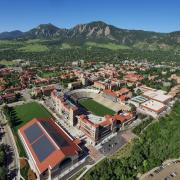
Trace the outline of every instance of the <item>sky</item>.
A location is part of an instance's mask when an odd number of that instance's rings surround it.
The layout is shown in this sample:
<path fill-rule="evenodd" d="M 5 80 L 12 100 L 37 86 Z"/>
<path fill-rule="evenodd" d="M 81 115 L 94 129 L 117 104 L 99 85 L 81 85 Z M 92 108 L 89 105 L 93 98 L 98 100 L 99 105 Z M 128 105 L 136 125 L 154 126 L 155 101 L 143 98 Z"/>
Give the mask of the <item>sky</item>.
<path fill-rule="evenodd" d="M 85 23 L 93 21 L 103 21 L 109 24 L 116 26 L 120 28 L 131 29 L 138 29 L 161 32 L 169 32 L 173 31 L 180 30 L 180 0 L 0 0 L 0 32 L 7 31 L 17 30 L 26 31 L 31 29 L 41 24 L 47 23 L 51 23 L 61 28 L 69 28 L 74 26 L 78 24 Z"/>

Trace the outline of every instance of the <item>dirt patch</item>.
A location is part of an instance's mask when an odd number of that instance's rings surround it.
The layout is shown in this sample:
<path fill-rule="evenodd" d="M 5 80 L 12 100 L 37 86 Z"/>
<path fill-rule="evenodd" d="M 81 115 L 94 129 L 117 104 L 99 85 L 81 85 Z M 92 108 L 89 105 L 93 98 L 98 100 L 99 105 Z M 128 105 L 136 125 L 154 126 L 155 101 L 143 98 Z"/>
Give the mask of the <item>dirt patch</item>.
<path fill-rule="evenodd" d="M 29 168 L 28 173 L 28 180 L 36 180 L 36 176 L 34 172 Z"/>
<path fill-rule="evenodd" d="M 20 159 L 20 169 L 23 169 L 27 164 L 27 160 L 25 159 Z"/>

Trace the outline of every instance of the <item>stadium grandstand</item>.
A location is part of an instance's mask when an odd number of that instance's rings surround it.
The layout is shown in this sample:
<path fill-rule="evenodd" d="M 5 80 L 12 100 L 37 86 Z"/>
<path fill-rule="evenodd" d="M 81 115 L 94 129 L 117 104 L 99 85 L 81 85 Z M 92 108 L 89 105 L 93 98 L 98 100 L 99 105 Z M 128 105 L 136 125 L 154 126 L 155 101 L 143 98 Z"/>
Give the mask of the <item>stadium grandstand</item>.
<path fill-rule="evenodd" d="M 75 126 L 88 137 L 89 137 L 90 143 L 94 145 L 98 143 L 109 134 L 115 132 L 115 131 L 123 128 L 127 123 L 131 123 L 134 119 L 133 114 L 128 112 L 129 110 L 126 105 L 116 102 L 114 102 L 107 98 L 102 96 L 101 91 L 93 89 L 77 89 L 70 91 L 66 92 L 64 95 L 58 96 L 57 91 L 52 91 L 51 95 L 55 108 L 56 112 L 58 113 L 66 119 L 70 126 Z M 128 114 L 118 114 L 119 111 L 124 111 Z"/>

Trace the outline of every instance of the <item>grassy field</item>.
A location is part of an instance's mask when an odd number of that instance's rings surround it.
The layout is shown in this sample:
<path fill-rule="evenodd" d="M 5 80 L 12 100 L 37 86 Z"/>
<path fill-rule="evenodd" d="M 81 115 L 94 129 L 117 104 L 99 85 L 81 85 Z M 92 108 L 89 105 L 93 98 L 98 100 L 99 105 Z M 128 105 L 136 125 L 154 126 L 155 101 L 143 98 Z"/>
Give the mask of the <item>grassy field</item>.
<path fill-rule="evenodd" d="M 18 42 L 15 40 L 0 40 L 0 45 L 11 45 L 18 44 L 22 44 L 22 42 Z"/>
<path fill-rule="evenodd" d="M 27 44 L 40 43 L 45 42 L 47 40 L 35 39 L 30 39 L 24 42 Z"/>
<path fill-rule="evenodd" d="M 13 61 L 1 60 L 0 59 L 0 64 L 7 66 L 11 66 L 16 64 L 17 63 Z"/>
<path fill-rule="evenodd" d="M 43 106 L 35 102 L 31 102 L 33 103 L 28 103 L 23 105 L 17 106 L 15 108 L 16 113 L 17 117 L 18 118 L 22 121 L 21 122 L 19 125 L 15 127 L 17 131 L 17 129 L 18 129 L 23 125 L 34 118 L 39 118 L 37 117 L 46 118 L 51 118 L 52 116 Z"/>
<path fill-rule="evenodd" d="M 36 43 L 32 44 L 28 44 L 23 47 L 19 48 L 18 50 L 26 52 L 41 52 L 48 51 L 48 47 L 47 46 Z"/>
<path fill-rule="evenodd" d="M 79 102 L 81 106 L 82 106 L 86 109 L 94 114 L 99 116 L 103 116 L 108 114 L 112 115 L 116 113 L 112 110 L 93 100 L 91 99 L 83 99 L 85 100 L 80 100 Z"/>
<path fill-rule="evenodd" d="M 128 46 L 122 45 L 111 43 L 105 43 L 107 44 L 103 43 L 99 43 L 91 42 L 86 42 L 85 45 L 91 47 L 95 47 L 104 48 L 112 50 L 126 49 L 130 49 Z"/>
<path fill-rule="evenodd" d="M 40 77 L 45 78 L 56 77 L 60 75 L 60 72 L 42 72 L 40 75 Z"/>
<path fill-rule="evenodd" d="M 81 47 L 77 45 L 74 45 L 66 43 L 62 43 L 60 47 L 60 49 L 71 49 L 75 48 L 76 49 Z"/>
<path fill-rule="evenodd" d="M 1 52 L 5 50 L 12 49 L 14 49 L 19 48 L 23 46 L 23 43 L 18 41 L 12 40 L 0 40 L 0 50 Z"/>
<path fill-rule="evenodd" d="M 71 49 L 72 47 L 70 44 L 66 43 L 62 43 L 61 48 L 62 49 Z"/>
<path fill-rule="evenodd" d="M 16 106 L 14 110 L 15 111 L 15 115 L 19 120 L 19 124 L 12 128 L 14 135 L 15 140 L 17 145 L 20 157 L 26 157 L 26 154 L 22 144 L 17 133 L 18 129 L 29 121 L 36 117 L 39 118 L 37 117 L 47 118 L 51 118 L 52 116 L 43 106 L 35 102 L 31 102 L 33 103 L 28 103 L 23 105 L 17 106 Z"/>

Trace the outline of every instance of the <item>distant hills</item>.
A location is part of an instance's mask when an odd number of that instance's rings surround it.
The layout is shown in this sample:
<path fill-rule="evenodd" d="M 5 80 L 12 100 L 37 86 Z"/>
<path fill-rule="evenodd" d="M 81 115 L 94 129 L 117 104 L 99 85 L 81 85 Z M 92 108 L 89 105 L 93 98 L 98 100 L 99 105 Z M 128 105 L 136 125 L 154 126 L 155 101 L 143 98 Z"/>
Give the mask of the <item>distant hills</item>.
<path fill-rule="evenodd" d="M 139 30 L 130 30 L 118 28 L 114 26 L 105 23 L 101 21 L 95 21 L 97 22 L 92 22 L 85 24 L 80 24 L 72 28 L 68 29 L 59 28 L 51 24 L 42 24 L 37 27 L 30 30 L 26 32 L 22 32 L 18 30 L 16 31 L 6 32 L 0 33 L 0 40 L 11 39 L 15 39 L 19 40 L 20 39 L 24 40 L 33 39 L 43 39 L 58 40 L 65 43 L 83 44 L 87 42 L 104 43 L 111 43 L 120 45 L 124 45 L 130 47 L 140 48 L 159 49 L 163 49 L 180 48 L 180 31 L 173 32 L 169 33 L 164 33 L 154 32 Z"/>
<path fill-rule="evenodd" d="M 18 30 L 14 30 L 16 31 L 6 32 L 4 32 L 0 33 L 0 39 L 13 39 L 17 38 L 22 37 L 24 33 Z"/>

